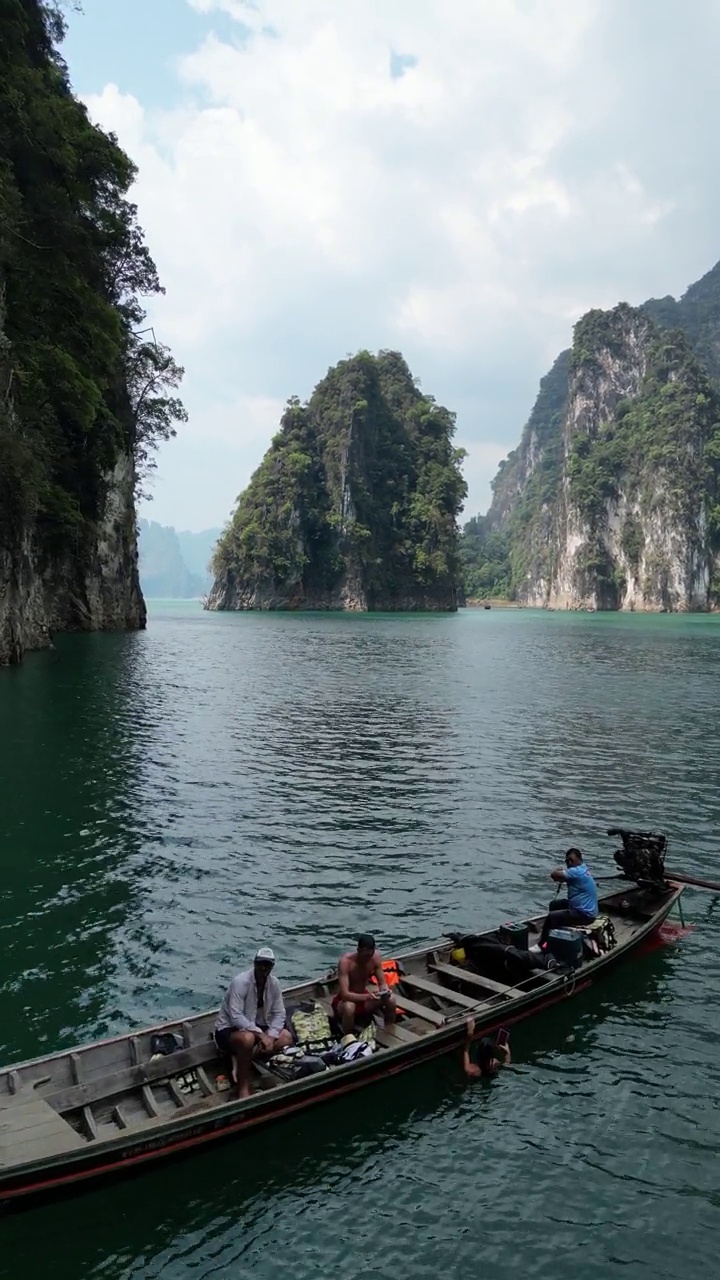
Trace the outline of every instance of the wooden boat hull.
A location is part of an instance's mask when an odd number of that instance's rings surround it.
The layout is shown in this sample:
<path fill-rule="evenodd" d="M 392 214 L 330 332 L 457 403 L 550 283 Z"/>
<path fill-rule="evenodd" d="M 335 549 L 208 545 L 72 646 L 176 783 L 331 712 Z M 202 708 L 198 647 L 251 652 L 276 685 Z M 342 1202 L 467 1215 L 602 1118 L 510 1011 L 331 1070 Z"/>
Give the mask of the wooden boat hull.
<path fill-rule="evenodd" d="M 550 976 L 502 990 L 502 985 L 473 977 L 441 963 L 450 946 L 447 938 L 398 958 L 410 973 L 409 988 L 442 990 L 421 976 L 427 971 L 436 980 L 440 972 L 461 987 L 471 983 L 499 988 L 482 998 L 442 987 L 448 1004 L 462 1000 L 462 1005 L 442 1015 L 433 1009 L 431 995 L 424 1006 L 400 995 L 400 1004 L 426 1010 L 415 1023 L 431 1018 L 431 1029 L 404 1034 L 404 1041 L 393 1038 L 371 1057 L 298 1080 L 263 1088 L 244 1102 L 210 1094 L 195 1104 L 179 1105 L 173 1116 L 152 1115 L 104 1140 L 100 1130 L 110 1122 L 93 1120 L 93 1106 L 101 1112 L 120 1098 L 114 1109 L 120 1122 L 122 1100 L 167 1083 L 167 1075 L 213 1056 L 206 1034 L 215 1012 L 199 1015 L 183 1025 L 189 1047 L 161 1063 L 135 1061 L 114 1074 L 101 1075 L 82 1084 L 78 1073 L 84 1059 L 125 1052 L 128 1045 L 147 1044 L 152 1033 L 178 1028 L 177 1022 L 152 1028 L 135 1036 L 118 1037 L 76 1052 L 36 1059 L 0 1071 L 0 1206 L 6 1210 L 77 1191 L 108 1177 L 128 1176 L 161 1159 L 184 1156 L 208 1144 L 234 1140 L 262 1125 L 337 1097 L 457 1049 L 465 1039 L 465 1019 L 474 1016 L 477 1037 L 521 1021 L 588 988 L 636 952 L 663 923 L 682 893 L 682 885 L 671 885 L 651 911 L 636 920 L 625 941 L 572 973 Z M 328 1001 L 334 984 L 325 979 L 285 990 L 286 1000 L 321 992 Z M 636 899 L 641 889 L 602 900 L 601 907 L 613 920 L 612 903 Z M 76 1127 L 84 1114 L 91 1128 L 84 1138 L 65 1117 L 71 1117 Z M 64 1089 L 55 1087 L 71 1066 L 75 1083 Z M 13 1147 L 14 1127 L 17 1131 L 17 1146 Z"/>

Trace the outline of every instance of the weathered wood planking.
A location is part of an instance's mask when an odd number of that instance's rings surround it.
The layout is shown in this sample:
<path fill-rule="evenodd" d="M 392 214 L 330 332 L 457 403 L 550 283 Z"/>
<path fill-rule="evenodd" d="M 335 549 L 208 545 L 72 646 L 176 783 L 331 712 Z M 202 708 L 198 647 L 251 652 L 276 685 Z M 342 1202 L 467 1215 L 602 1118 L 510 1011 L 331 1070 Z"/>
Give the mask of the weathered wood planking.
<path fill-rule="evenodd" d="M 86 1141 L 44 1101 L 36 1095 L 16 1094 L 0 1103 L 0 1166 L 6 1168 L 47 1155 L 60 1154 L 86 1146 Z"/>
<path fill-rule="evenodd" d="M 403 975 L 402 983 L 424 993 L 468 1009 L 477 1009 L 482 1002 L 478 999 L 468 996 L 461 992 L 457 992 L 451 989 L 414 974 Z M 399 997 L 403 1005 L 405 1004 L 404 997 Z"/>
<path fill-rule="evenodd" d="M 379 1044 L 386 1048 L 396 1048 L 403 1044 L 416 1043 L 420 1038 L 415 1033 L 411 1032 L 399 1024 L 395 1024 L 389 1027 L 380 1027 L 376 1029 L 376 1039 Z"/>
<path fill-rule="evenodd" d="M 517 987 L 513 987 L 470 972 L 457 966 L 440 963 L 429 963 L 429 970 L 450 977 L 457 981 L 485 989 L 499 995 L 508 996 L 517 994 Z"/>
<path fill-rule="evenodd" d="M 217 1050 L 213 1040 L 202 1043 L 141 1065 L 127 1067 L 115 1073 L 96 1077 L 83 1084 L 46 1094 L 47 1101 L 58 1112 L 66 1112 L 135 1089 L 166 1079 L 188 1069 L 217 1059 Z"/>
<path fill-rule="evenodd" d="M 401 993 L 396 993 L 398 1005 L 401 1010 L 414 1016 L 430 1022 L 437 1027 L 443 1026 L 446 1021 L 446 1016 L 427 1006 L 419 1003 L 407 998 Z"/>

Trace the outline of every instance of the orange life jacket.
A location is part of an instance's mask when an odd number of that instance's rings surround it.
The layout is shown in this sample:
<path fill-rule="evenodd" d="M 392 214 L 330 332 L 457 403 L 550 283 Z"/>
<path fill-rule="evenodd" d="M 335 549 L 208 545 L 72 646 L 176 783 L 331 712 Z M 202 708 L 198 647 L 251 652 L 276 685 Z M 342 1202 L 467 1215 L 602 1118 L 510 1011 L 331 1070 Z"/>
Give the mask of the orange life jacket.
<path fill-rule="evenodd" d="M 381 965 L 387 986 L 391 988 L 397 985 L 400 981 L 402 975 L 400 967 L 397 960 L 392 959 L 382 960 Z M 377 979 L 374 974 L 370 977 L 369 982 L 377 985 Z M 396 1011 L 399 1015 L 405 1012 L 398 1006 Z"/>

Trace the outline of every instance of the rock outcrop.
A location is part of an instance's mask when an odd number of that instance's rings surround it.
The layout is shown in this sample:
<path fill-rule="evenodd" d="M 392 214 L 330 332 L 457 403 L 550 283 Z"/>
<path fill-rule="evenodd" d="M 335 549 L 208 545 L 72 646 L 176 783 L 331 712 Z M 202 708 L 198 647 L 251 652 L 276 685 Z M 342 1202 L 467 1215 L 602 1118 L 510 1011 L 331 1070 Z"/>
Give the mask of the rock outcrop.
<path fill-rule="evenodd" d="M 36 0 L 4 0 L 0 48 L 0 663 L 18 662 L 26 649 L 46 646 L 55 630 L 142 628 L 146 616 L 138 578 L 134 494 L 151 466 L 155 443 L 174 434 L 173 422 L 185 417 L 181 403 L 171 394 L 183 375 L 166 349 L 148 338 L 140 298 L 160 291 L 160 283 L 127 195 L 136 171 L 113 137 L 91 124 L 84 105 L 74 96 L 59 49 L 65 29 L 59 7 Z"/>
<path fill-rule="evenodd" d="M 55 632 L 101 630 L 142 629 L 146 623 L 146 610 L 139 583 L 133 490 L 134 470 L 132 458 L 121 458 L 105 479 L 105 493 L 101 514 L 92 534 L 85 534 L 75 547 L 55 555 L 47 550 L 37 529 L 27 524 L 9 546 L 0 547 L 0 665 L 20 662 L 25 651 L 48 647 Z"/>
<path fill-rule="evenodd" d="M 375 357 L 365 351 L 331 369 L 305 406 L 295 399 L 288 403 L 280 428 L 219 543 L 214 559 L 215 581 L 207 605 L 209 609 L 408 610 L 455 610 L 461 601 L 457 552 L 457 515 L 466 490 L 460 467 L 463 452 L 453 449 L 454 416 L 419 391 L 401 355 L 386 351 Z"/>
<path fill-rule="evenodd" d="M 576 325 L 573 348 L 561 355 L 545 379 L 518 448 L 502 463 L 493 485 L 493 501 L 486 518 L 474 523 L 464 559 L 489 595 L 497 587 L 524 604 L 557 608 L 692 611 L 712 609 L 720 600 L 720 396 L 715 378 L 720 371 L 720 268 L 716 268 L 678 302 L 672 299 L 653 300 L 639 309 L 622 304 L 610 312 L 591 312 Z"/>

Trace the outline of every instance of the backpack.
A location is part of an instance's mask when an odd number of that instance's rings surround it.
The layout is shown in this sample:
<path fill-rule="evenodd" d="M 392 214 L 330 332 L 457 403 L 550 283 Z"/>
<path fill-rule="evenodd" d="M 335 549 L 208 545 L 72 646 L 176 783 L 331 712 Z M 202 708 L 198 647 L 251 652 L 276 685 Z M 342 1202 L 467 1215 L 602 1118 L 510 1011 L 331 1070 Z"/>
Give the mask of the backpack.
<path fill-rule="evenodd" d="M 150 1044 L 151 1057 L 164 1056 L 182 1050 L 185 1046 L 183 1039 L 176 1033 L 168 1032 L 163 1033 L 157 1033 L 152 1036 Z"/>
<path fill-rule="evenodd" d="M 334 1066 L 352 1063 L 372 1056 L 375 1045 L 374 1041 L 352 1037 L 346 1037 L 346 1041 L 336 1045 L 330 1050 L 322 1055 L 323 1061 L 329 1066 Z"/>
<path fill-rule="evenodd" d="M 302 1002 L 288 1014 L 288 1021 L 295 1043 L 303 1048 L 306 1054 L 312 1055 L 321 1053 L 333 1046 L 334 1040 L 328 1015 L 322 1007 L 314 1001 L 307 1000 Z"/>
<path fill-rule="evenodd" d="M 591 956 L 597 957 L 613 949 L 618 944 L 612 922 L 607 916 L 598 916 L 595 921 L 587 925 L 577 927 L 577 931 L 583 935 L 584 946 L 587 953 Z"/>

